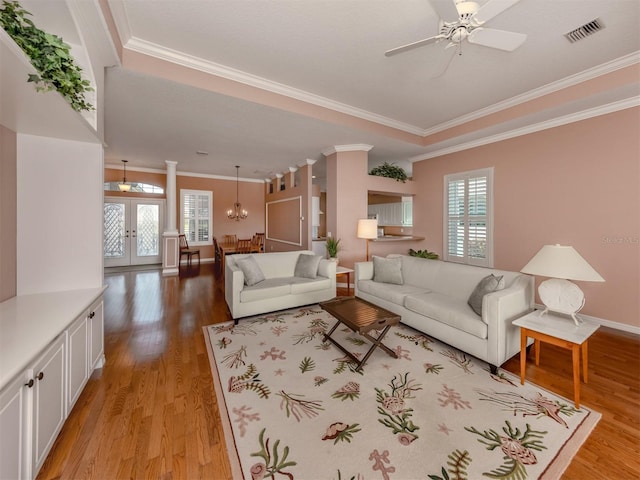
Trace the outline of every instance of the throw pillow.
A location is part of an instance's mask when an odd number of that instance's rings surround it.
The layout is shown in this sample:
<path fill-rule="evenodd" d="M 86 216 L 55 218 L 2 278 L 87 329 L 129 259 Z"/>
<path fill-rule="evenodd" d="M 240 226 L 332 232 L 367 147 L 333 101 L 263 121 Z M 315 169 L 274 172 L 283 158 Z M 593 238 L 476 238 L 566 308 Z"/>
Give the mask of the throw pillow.
<path fill-rule="evenodd" d="M 401 268 L 401 257 L 386 258 L 373 256 L 374 277 L 373 281 L 378 282 L 402 285 L 404 283 Z"/>
<path fill-rule="evenodd" d="M 496 276 L 492 274 L 485 277 L 478 283 L 468 300 L 468 304 L 477 315 L 482 316 L 482 304 L 483 298 L 486 294 L 503 289 L 505 285 L 503 278 L 503 276 Z"/>
<path fill-rule="evenodd" d="M 314 279 L 317 277 L 318 268 L 320 261 L 322 257 L 318 255 L 306 254 L 300 254 L 297 261 L 294 272 L 294 276 L 307 278 Z"/>
<path fill-rule="evenodd" d="M 236 264 L 242 271 L 244 273 L 245 285 L 252 286 L 265 280 L 264 274 L 263 273 L 255 258 L 251 255 L 243 258 L 236 259 Z"/>

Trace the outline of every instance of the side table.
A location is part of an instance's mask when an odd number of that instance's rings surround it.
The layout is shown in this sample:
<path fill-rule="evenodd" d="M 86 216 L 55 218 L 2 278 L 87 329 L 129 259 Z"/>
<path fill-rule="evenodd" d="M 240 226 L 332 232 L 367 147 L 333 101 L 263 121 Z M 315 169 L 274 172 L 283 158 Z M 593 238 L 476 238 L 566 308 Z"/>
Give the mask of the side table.
<path fill-rule="evenodd" d="M 588 338 L 599 328 L 599 324 L 585 321 L 576 327 L 572 319 L 549 313 L 541 315 L 541 311 L 534 311 L 513 321 L 513 325 L 520 326 L 521 338 L 520 367 L 521 384 L 524 384 L 527 358 L 527 338 L 534 338 L 535 364 L 539 366 L 540 352 L 540 343 L 543 342 L 555 345 L 572 351 L 574 391 L 574 400 L 576 408 L 579 408 L 580 400 L 580 356 L 582 355 L 582 372 L 584 384 L 588 382 L 587 366 L 588 362 Z"/>
<path fill-rule="evenodd" d="M 347 277 L 347 296 L 350 296 L 350 276 L 354 271 L 355 270 L 351 269 L 345 267 L 337 266 L 336 271 L 336 277 L 340 275 L 346 275 Z"/>

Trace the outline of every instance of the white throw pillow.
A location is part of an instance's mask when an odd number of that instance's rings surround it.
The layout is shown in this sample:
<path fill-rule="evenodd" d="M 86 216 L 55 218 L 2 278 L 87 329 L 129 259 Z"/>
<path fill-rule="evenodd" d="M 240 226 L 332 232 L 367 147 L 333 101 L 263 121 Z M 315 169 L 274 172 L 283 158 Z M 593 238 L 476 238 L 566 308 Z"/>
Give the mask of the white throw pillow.
<path fill-rule="evenodd" d="M 318 268 L 320 261 L 322 257 L 318 255 L 306 254 L 300 254 L 297 261 L 294 272 L 294 276 L 299 277 L 314 279 L 317 277 Z"/>
<path fill-rule="evenodd" d="M 235 260 L 236 264 L 242 271 L 244 275 L 245 285 L 252 286 L 265 280 L 265 277 L 262 271 L 255 258 L 251 255 L 243 258 L 239 258 Z"/>
<path fill-rule="evenodd" d="M 378 282 L 402 285 L 404 283 L 401 269 L 402 263 L 401 257 L 384 258 L 382 257 L 373 256 L 373 264 L 374 274 L 373 281 Z"/>
<path fill-rule="evenodd" d="M 497 277 L 492 274 L 485 277 L 478 283 L 468 300 L 468 304 L 477 315 L 482 316 L 482 302 L 485 295 L 492 292 L 504 289 L 505 283 L 502 275 Z"/>

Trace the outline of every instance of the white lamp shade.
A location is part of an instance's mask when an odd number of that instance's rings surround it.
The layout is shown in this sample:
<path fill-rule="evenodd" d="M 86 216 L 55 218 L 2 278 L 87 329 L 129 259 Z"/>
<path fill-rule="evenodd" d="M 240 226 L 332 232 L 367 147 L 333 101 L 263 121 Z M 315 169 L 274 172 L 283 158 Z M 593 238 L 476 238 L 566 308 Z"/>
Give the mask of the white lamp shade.
<path fill-rule="evenodd" d="M 365 239 L 373 239 L 377 238 L 377 219 L 359 219 L 357 227 L 357 237 Z"/>
<path fill-rule="evenodd" d="M 581 281 L 603 282 L 605 281 L 572 246 L 554 245 L 545 245 L 540 250 L 520 271 L 523 273 L 554 278 Z"/>

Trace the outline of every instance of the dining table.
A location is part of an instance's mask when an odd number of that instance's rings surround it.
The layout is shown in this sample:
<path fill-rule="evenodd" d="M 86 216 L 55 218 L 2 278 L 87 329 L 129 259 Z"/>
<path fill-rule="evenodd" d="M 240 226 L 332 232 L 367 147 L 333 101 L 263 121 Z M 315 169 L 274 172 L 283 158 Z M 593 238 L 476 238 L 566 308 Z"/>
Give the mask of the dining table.
<path fill-rule="evenodd" d="M 222 276 L 224 279 L 225 273 L 226 255 L 233 254 L 237 253 L 238 249 L 238 245 L 237 241 L 235 242 L 221 242 L 217 244 L 220 250 L 221 262 L 221 268 Z M 255 252 L 253 248 L 251 253 L 260 253 L 260 248 L 258 244 L 255 245 Z"/>

